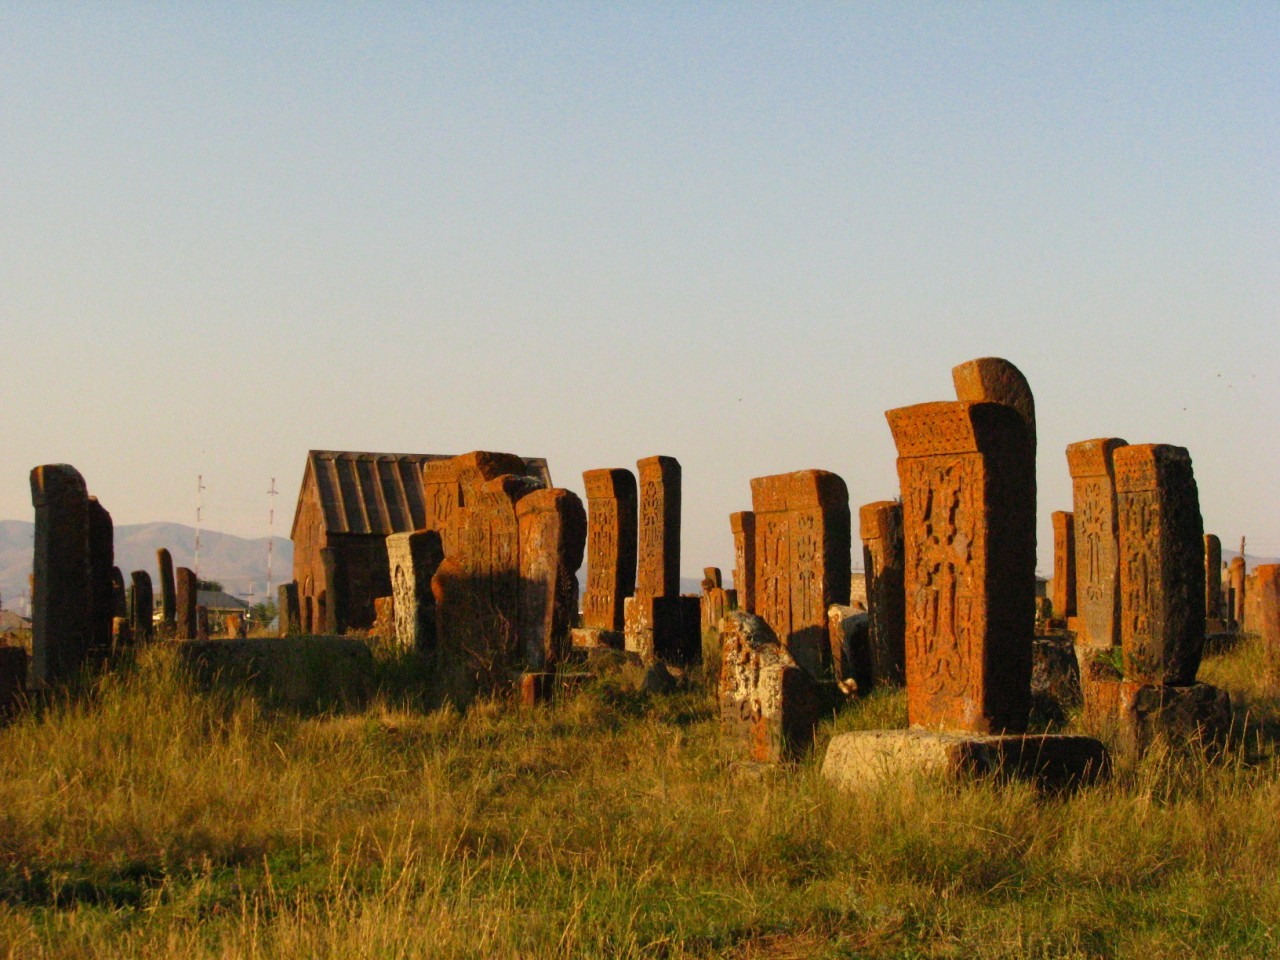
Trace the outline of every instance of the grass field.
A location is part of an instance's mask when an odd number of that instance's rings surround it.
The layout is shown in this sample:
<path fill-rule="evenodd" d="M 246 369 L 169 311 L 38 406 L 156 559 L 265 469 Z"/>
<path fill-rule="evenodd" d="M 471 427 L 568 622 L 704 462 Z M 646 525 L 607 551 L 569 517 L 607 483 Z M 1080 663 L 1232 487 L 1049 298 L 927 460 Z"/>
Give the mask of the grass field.
<path fill-rule="evenodd" d="M 0 957 L 300 958 L 485 957 L 956 957 L 1204 958 L 1280 956 L 1280 771 L 1274 751 L 1280 701 L 1262 686 L 1261 652 L 1247 643 L 1207 660 L 1200 677 L 1232 690 L 1242 730 L 1225 759 L 1212 764 L 1158 750 L 1108 784 L 1070 796 L 1042 796 L 1019 784 L 898 782 L 861 794 L 840 794 L 816 773 L 825 741 L 834 731 L 906 724 L 902 695 L 874 695 L 822 728 L 814 757 L 791 769 L 761 772 L 732 763 L 719 746 L 712 696 L 702 687 L 650 698 L 603 679 L 564 702 L 530 711 L 497 701 L 427 712 L 390 693 L 358 715 L 305 717 L 271 710 L 241 690 L 194 690 L 161 650 L 100 681 L 82 699 L 45 706 L 0 730 Z"/>

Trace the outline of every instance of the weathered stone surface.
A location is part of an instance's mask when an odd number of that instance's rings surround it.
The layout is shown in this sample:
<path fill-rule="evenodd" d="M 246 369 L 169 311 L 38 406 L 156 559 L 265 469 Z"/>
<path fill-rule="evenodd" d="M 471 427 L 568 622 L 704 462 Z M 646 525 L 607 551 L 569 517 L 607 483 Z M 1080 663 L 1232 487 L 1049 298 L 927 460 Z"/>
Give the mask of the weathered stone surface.
<path fill-rule="evenodd" d="M 751 479 L 755 534 L 755 613 L 767 622 L 796 662 L 817 678 L 828 677 L 831 665 L 827 609 L 833 604 L 847 604 L 851 572 L 851 521 L 846 484 L 838 475 L 822 470 L 806 470 L 793 473 Z"/>
<path fill-rule="evenodd" d="M 176 610 L 175 612 L 176 636 L 181 639 L 193 639 L 196 635 L 196 609 L 198 597 L 198 581 L 193 571 L 185 566 L 176 569 L 175 580 Z M 282 625 L 286 614 L 282 606 L 280 612 Z M 296 587 L 295 585 L 294 599 L 296 611 Z"/>
<path fill-rule="evenodd" d="M 702 586 L 704 591 L 709 589 L 722 588 L 723 584 L 722 573 L 719 567 L 706 567 L 703 569 L 704 575 Z"/>
<path fill-rule="evenodd" d="M 279 636 L 283 637 L 296 636 L 302 634 L 301 611 L 297 581 L 290 581 L 278 586 L 277 597 Z M 181 598 L 182 572 L 183 568 L 179 568 L 179 594 Z M 433 616 L 431 628 L 434 634 L 434 602 L 431 607 Z M 182 611 L 181 601 L 178 609 Z"/>
<path fill-rule="evenodd" d="M 369 635 L 385 642 L 396 642 L 396 621 L 395 602 L 392 596 L 374 598 L 375 620 L 369 631 Z"/>
<path fill-rule="evenodd" d="M 517 637 L 525 662 L 536 671 L 544 670 L 566 660 L 571 648 L 569 633 L 577 613 L 578 587 L 577 572 L 582 563 L 587 536 L 587 516 L 580 498 L 568 489 L 553 488 L 534 491 L 520 500 L 516 507 L 519 536 L 519 598 L 517 624 Z"/>
<path fill-rule="evenodd" d="M 1280 683 L 1280 564 L 1261 564 L 1254 569 L 1255 593 L 1257 600 L 1254 629 L 1258 634 L 1266 654 L 1273 685 Z"/>
<path fill-rule="evenodd" d="M 1114 456 L 1119 526 L 1121 605 L 1121 636 L 1126 681 L 1182 686 L 1194 683 L 1204 644 L 1203 533 L 1197 490 L 1188 453 L 1184 448 L 1165 445 L 1134 445 L 1116 449 Z"/>
<path fill-rule="evenodd" d="M 1024 730 L 1029 707 L 1035 584 L 1034 451 L 1023 419 L 1013 407 L 998 403 L 940 402 L 887 411 L 887 417 L 897 446 L 906 550 L 905 587 L 907 610 L 906 663 L 909 719 L 912 725 L 985 733 Z"/>
<path fill-rule="evenodd" d="M 812 745 L 814 730 L 822 714 L 823 697 L 818 684 L 790 655 L 764 619 L 739 610 L 724 617 L 719 691 L 722 739 L 734 751 L 753 761 L 775 763 L 797 758 Z"/>
<path fill-rule="evenodd" d="M 599 648 L 623 651 L 625 634 L 622 630 L 614 631 L 590 627 L 571 629 L 570 636 L 572 647 L 593 650 Z"/>
<path fill-rule="evenodd" d="M 154 600 L 152 583 L 149 573 L 140 570 L 131 572 L 130 603 L 130 623 L 132 636 L 135 642 L 142 643 L 149 641 L 154 638 Z"/>
<path fill-rule="evenodd" d="M 1236 556 L 1231 559 L 1228 566 L 1228 577 L 1231 591 L 1232 603 L 1230 618 L 1243 626 L 1246 619 L 1246 563 L 1242 556 Z"/>
<path fill-rule="evenodd" d="M 475 451 L 446 459 L 424 461 L 422 465 L 425 517 L 424 529 L 437 531 L 443 535 L 455 509 L 472 506 L 472 495 L 484 484 L 504 475 L 524 476 L 527 466 L 522 458 L 513 454 L 484 451 Z"/>
<path fill-rule="evenodd" d="M 1222 565 L 1220 540 L 1215 534 L 1204 534 L 1205 562 L 1205 599 L 1207 620 L 1220 620 L 1222 616 Z"/>
<path fill-rule="evenodd" d="M 870 646 L 870 617 L 867 611 L 857 609 L 849 605 L 834 604 L 828 608 L 828 625 L 833 671 L 836 680 L 846 685 L 851 682 L 859 695 L 867 695 L 874 685 L 874 660 Z"/>
<path fill-rule="evenodd" d="M 124 582 L 123 574 L 119 567 L 113 567 L 111 573 L 112 595 L 112 605 L 113 617 L 128 618 L 128 605 L 127 592 Z"/>
<path fill-rule="evenodd" d="M 881 783 L 922 777 L 953 779 L 964 776 L 991 776 L 1032 781 L 1045 788 L 1059 788 L 1093 783 L 1109 775 L 1110 761 L 1103 743 L 1091 737 L 1064 735 L 995 735 L 979 736 L 919 730 L 846 732 L 832 737 L 823 761 L 822 774 L 828 780 L 844 789 L 857 789 Z"/>
<path fill-rule="evenodd" d="M 701 659 L 701 604 L 698 596 L 651 597 L 639 594 L 626 600 L 624 605 L 625 621 L 625 649 L 641 656 L 646 663 L 662 660 L 674 664 L 695 664 Z"/>
<path fill-rule="evenodd" d="M 637 560 L 637 487 L 634 475 L 626 468 L 587 470 L 583 475 L 587 499 L 588 517 L 587 557 L 588 571 L 587 587 L 583 599 L 583 627 L 620 632 L 624 627 L 624 600 L 635 592 Z"/>
<path fill-rule="evenodd" d="M 87 661 L 93 638 L 89 568 L 89 498 L 83 476 L 71 465 L 52 464 L 35 467 L 29 477 L 35 516 L 32 604 L 32 679 L 36 685 L 59 684 L 73 679 Z"/>
<path fill-rule="evenodd" d="M 235 640 L 181 640 L 172 642 L 179 660 L 202 687 L 230 683 L 243 684 L 270 703 L 303 711 L 342 709 L 358 710 L 367 705 L 376 687 L 373 659 L 367 645 L 358 639 L 342 637 L 273 637 Z"/>
<path fill-rule="evenodd" d="M 1072 512 L 1056 511 L 1051 514 L 1054 540 L 1054 563 L 1050 597 L 1054 619 L 1062 620 L 1076 615 L 1076 590 L 1074 516 Z"/>
<path fill-rule="evenodd" d="M 701 610 L 700 624 L 703 632 L 717 630 L 720 621 L 726 613 L 736 608 L 736 591 L 726 590 L 718 586 L 713 586 L 708 588 L 704 586 L 704 592 L 700 598 Z"/>
<path fill-rule="evenodd" d="M 1076 642 L 1082 647 L 1092 649 L 1113 647 L 1120 642 L 1120 593 L 1118 527 L 1115 486 L 1114 452 L 1128 444 L 1119 438 L 1100 438 L 1071 444 L 1065 449 L 1073 486 L 1077 623 Z"/>
<path fill-rule="evenodd" d="M 1043 718 L 1060 723 L 1066 721 L 1068 712 L 1081 705 L 1082 697 L 1079 668 L 1074 644 L 1070 637 L 1037 637 L 1033 642 L 1031 686 L 1032 709 Z"/>
<path fill-rule="evenodd" d="M 1084 681 L 1085 704 L 1082 722 L 1084 727 L 1107 740 L 1116 755 L 1128 759 L 1140 758 L 1159 737 L 1174 749 L 1218 750 L 1226 741 L 1232 724 L 1231 703 L 1227 692 L 1204 683 L 1176 686 L 1097 678 L 1096 663 L 1086 666 Z"/>
<path fill-rule="evenodd" d="M 25 701 L 28 663 L 28 655 L 22 647 L 0 646 L 0 718 L 8 717 L 21 708 Z"/>
<path fill-rule="evenodd" d="M 755 557 L 755 514 L 751 511 L 742 511 L 730 514 L 730 521 L 733 537 L 735 554 L 734 587 L 737 593 L 738 608 L 749 613 L 755 613 L 755 597 L 754 586 L 756 562 Z"/>
<path fill-rule="evenodd" d="M 637 557 L 636 596 L 679 596 L 680 539 L 682 483 L 681 465 L 674 457 L 654 456 L 637 461 L 640 500 Z"/>
<path fill-rule="evenodd" d="M 112 577 L 114 560 L 113 525 L 110 514 L 95 497 L 90 496 L 88 502 L 89 619 L 91 635 L 90 658 L 100 662 L 110 654 L 112 643 L 111 621 L 114 615 L 113 581 Z"/>
<path fill-rule="evenodd" d="M 905 547 L 903 535 L 901 502 L 880 501 L 861 506 L 859 514 L 864 566 L 865 597 L 868 615 L 867 679 L 870 684 L 900 685 L 905 682 Z"/>
<path fill-rule="evenodd" d="M 161 594 L 161 633 L 164 638 L 171 639 L 175 637 L 177 628 L 176 605 L 176 587 L 173 562 L 170 551 L 164 547 L 157 549 L 157 561 Z"/>
<path fill-rule="evenodd" d="M 319 550 L 324 586 L 316 598 L 316 631 L 328 635 L 338 635 L 344 632 L 346 626 L 341 614 L 346 606 L 343 594 L 343 581 L 338 575 L 338 559 L 334 549 L 325 547 Z"/>
<path fill-rule="evenodd" d="M 439 531 L 429 530 L 387 536 L 386 543 L 394 600 L 394 639 L 401 649 L 433 650 L 436 643 L 436 614 L 434 597 L 431 591 L 431 579 L 444 557 L 443 543 Z"/>
<path fill-rule="evenodd" d="M 957 400 L 971 402 L 997 402 L 1014 407 L 1024 421 L 1034 453 L 1037 432 L 1034 399 L 1026 378 L 1016 366 L 1003 358 L 987 357 L 965 362 L 953 368 L 952 375 Z"/>

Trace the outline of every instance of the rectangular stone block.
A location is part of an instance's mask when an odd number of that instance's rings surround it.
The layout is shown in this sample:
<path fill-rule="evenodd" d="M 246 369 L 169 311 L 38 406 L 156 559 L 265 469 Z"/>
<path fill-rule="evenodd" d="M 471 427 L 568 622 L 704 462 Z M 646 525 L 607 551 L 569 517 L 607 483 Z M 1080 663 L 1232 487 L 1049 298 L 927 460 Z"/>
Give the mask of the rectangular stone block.
<path fill-rule="evenodd" d="M 91 590 L 89 575 L 89 499 L 84 479 L 74 467 L 62 463 L 34 467 L 29 477 L 35 516 L 32 602 L 32 680 L 37 685 L 61 684 L 72 680 L 85 665 L 94 636 L 90 620 Z"/>
<path fill-rule="evenodd" d="M 909 719 L 912 725 L 981 733 L 1025 730 L 1029 708 L 1035 581 L 1034 450 L 1023 418 L 1009 404 L 956 401 L 923 404 L 886 412 L 898 451 L 905 542 L 906 662 Z"/>
<path fill-rule="evenodd" d="M 1220 620 L 1222 616 L 1222 572 L 1221 543 L 1219 538 L 1212 534 L 1204 534 L 1205 556 L 1205 586 L 1206 620 Z"/>
<path fill-rule="evenodd" d="M 1054 540 L 1054 563 L 1050 597 L 1053 618 L 1064 621 L 1076 615 L 1076 589 L 1074 516 L 1072 512 L 1056 511 L 1051 515 Z"/>
<path fill-rule="evenodd" d="M 638 654 L 647 664 L 658 660 L 679 665 L 697 663 L 701 658 L 701 611 L 700 598 L 695 596 L 653 597 L 638 595 L 627 599 L 625 604 L 626 626 L 624 634 L 625 650 Z"/>
<path fill-rule="evenodd" d="M 1264 564 L 1256 567 L 1254 572 L 1257 603 L 1256 630 L 1266 654 L 1273 684 L 1280 684 L 1280 564 Z"/>
<path fill-rule="evenodd" d="M 1127 442 L 1117 438 L 1100 438 L 1071 444 L 1066 451 L 1073 489 L 1073 525 L 1075 550 L 1076 604 L 1078 623 L 1076 642 L 1085 649 L 1110 648 L 1120 643 L 1120 591 L 1118 529 L 1113 454 Z"/>
<path fill-rule="evenodd" d="M 583 626 L 620 632 L 624 627 L 624 600 L 635 592 L 637 561 L 637 490 L 635 476 L 628 470 L 619 468 L 586 471 L 583 475 L 587 499 L 588 521 L 587 551 L 588 579 L 583 601 Z"/>
<path fill-rule="evenodd" d="M 654 456 L 637 461 L 640 504 L 637 556 L 636 595 L 661 596 L 679 596 L 679 583 L 682 476 L 681 466 L 674 457 Z"/>
<path fill-rule="evenodd" d="M 114 564 L 113 522 L 109 513 L 95 497 L 89 496 L 88 503 L 89 604 L 90 640 L 89 658 L 99 663 L 110 654 L 112 643 L 111 623 L 114 616 L 113 574 Z"/>
<path fill-rule="evenodd" d="M 1165 445 L 1134 445 L 1117 449 L 1114 455 L 1119 533 L 1121 602 L 1121 633 L 1126 681 L 1182 686 L 1194 683 L 1204 646 L 1203 529 L 1190 457 L 1184 448 Z"/>
<path fill-rule="evenodd" d="M 407 650 L 431 651 L 436 647 L 436 616 L 434 596 L 431 591 L 431 579 L 445 556 L 439 531 L 426 530 L 414 532 L 392 534 L 387 537 L 386 544 L 394 601 L 394 633 L 397 647 Z"/>
<path fill-rule="evenodd" d="M 734 586 L 737 592 L 739 610 L 751 613 L 755 613 L 755 514 L 751 511 L 742 511 L 730 514 L 730 521 L 733 538 L 735 554 Z"/>
<path fill-rule="evenodd" d="M 1176 686 L 1119 680 L 1097 679 L 1095 671 L 1087 667 L 1082 674 L 1084 705 L 1082 724 L 1085 729 L 1105 739 L 1116 755 L 1128 761 L 1140 758 L 1160 738 L 1174 749 L 1215 752 L 1225 744 L 1231 728 L 1232 718 L 1230 696 L 1224 691 L 1204 683 Z"/>
<path fill-rule="evenodd" d="M 277 603 L 279 632 L 280 637 L 300 635 L 303 631 L 301 620 L 301 609 L 297 581 L 290 581 L 279 586 Z M 179 596 L 181 596 L 182 568 L 179 568 Z M 180 599 L 179 606 L 179 620 L 181 624 L 183 606 Z M 434 630 L 434 620 L 431 628 Z"/>
<path fill-rule="evenodd" d="M 587 536 L 587 517 L 582 502 L 575 493 L 566 489 L 555 488 L 535 491 L 522 498 L 516 506 L 519 532 L 519 601 L 517 626 L 518 638 L 526 663 L 537 672 L 567 660 L 571 647 L 569 632 L 577 615 L 578 587 L 577 572 L 582 563 Z"/>
<path fill-rule="evenodd" d="M 198 580 L 190 568 L 178 567 L 175 577 L 177 634 L 180 639 L 193 639 L 197 636 L 196 611 L 198 600 Z M 294 582 L 292 595 L 293 605 L 292 610 L 286 609 L 284 592 L 285 587 L 281 587 L 281 599 L 279 610 L 282 631 L 286 629 L 286 617 L 292 616 L 291 624 L 297 625 L 297 586 Z"/>
<path fill-rule="evenodd" d="M 822 470 L 808 470 L 751 480 L 755 533 L 755 613 L 766 621 L 796 662 L 817 678 L 829 677 L 831 669 L 827 611 L 832 604 L 847 604 L 851 573 L 851 521 L 847 487 L 839 476 Z"/>
<path fill-rule="evenodd" d="M 902 503 L 890 501 L 880 501 L 861 506 L 859 514 L 863 554 L 865 594 L 867 609 L 867 663 L 866 680 L 871 685 L 902 685 L 905 681 L 905 600 L 904 577 L 905 551 L 902 520 Z"/>

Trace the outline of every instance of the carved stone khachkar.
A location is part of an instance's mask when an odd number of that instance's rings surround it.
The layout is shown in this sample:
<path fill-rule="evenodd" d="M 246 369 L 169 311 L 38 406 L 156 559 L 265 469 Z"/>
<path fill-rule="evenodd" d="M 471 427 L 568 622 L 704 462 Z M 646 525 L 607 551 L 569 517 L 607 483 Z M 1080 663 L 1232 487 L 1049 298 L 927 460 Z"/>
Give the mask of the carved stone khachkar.
<path fill-rule="evenodd" d="M 161 636 L 167 640 L 176 637 L 176 588 L 172 555 L 168 549 L 162 547 L 157 550 L 157 561 L 161 594 Z"/>
<path fill-rule="evenodd" d="M 32 603 L 32 646 L 31 679 L 37 685 L 59 684 L 72 680 L 86 664 L 93 638 L 91 619 L 91 586 L 89 576 L 89 499 L 84 479 L 74 467 L 62 463 L 36 466 L 29 475 L 35 518 Z"/>
<path fill-rule="evenodd" d="M 1203 532 L 1196 485 L 1188 452 L 1182 447 L 1146 444 L 1123 447 L 1115 451 L 1115 466 L 1120 558 L 1122 640 L 1125 680 L 1179 686 L 1193 683 L 1202 656 L 1204 639 Z"/>
<path fill-rule="evenodd" d="M 578 606 L 577 572 L 582 563 L 587 535 L 587 516 L 580 498 L 568 489 L 553 488 L 538 490 L 522 498 L 516 506 L 519 535 L 519 595 L 517 634 L 526 665 L 534 671 L 545 670 L 566 660 L 571 650 L 570 631 Z"/>
<path fill-rule="evenodd" d="M 198 582 L 193 570 L 180 566 L 176 571 L 176 629 L 178 638 L 193 639 L 197 636 L 196 607 L 198 603 Z M 285 614 L 282 608 L 280 615 L 283 621 Z M 296 586 L 295 588 L 295 606 L 296 604 Z"/>
<path fill-rule="evenodd" d="M 512 454 L 483 451 L 473 452 L 443 459 L 426 461 L 422 465 L 425 517 L 424 529 L 435 530 L 444 535 L 454 511 L 459 508 L 471 506 L 472 495 L 478 492 L 482 485 L 504 475 L 523 476 L 526 471 L 526 462 L 520 457 Z"/>
<path fill-rule="evenodd" d="M 152 582 L 149 573 L 139 570 L 131 573 L 130 602 L 130 627 L 134 642 L 143 643 L 154 638 L 154 598 Z"/>
<path fill-rule="evenodd" d="M 751 483 L 755 529 L 755 558 L 754 589 L 756 614 L 766 621 L 796 662 L 818 679 L 828 675 L 831 655 L 827 611 L 832 604 L 848 604 L 851 575 L 851 521 L 846 484 L 838 475 L 820 470 L 805 471 L 752 479 Z"/>
<path fill-rule="evenodd" d="M 754 574 L 755 566 L 755 514 L 749 510 L 730 514 L 730 522 L 733 536 L 735 555 L 734 582 L 739 609 L 751 613 L 755 612 Z"/>
<path fill-rule="evenodd" d="M 743 611 L 732 611 L 723 618 L 719 695 L 722 740 L 730 750 L 751 761 L 775 763 L 796 758 L 812 745 L 815 728 L 823 712 L 824 699 L 821 685 L 791 657 L 763 619 Z"/>
<path fill-rule="evenodd" d="M 402 650 L 434 650 L 436 638 L 436 619 L 435 602 L 430 587 L 431 579 L 444 557 L 440 532 L 429 530 L 388 535 L 386 542 L 393 593 L 394 627 L 395 641 Z"/>
<path fill-rule="evenodd" d="M 1261 564 L 1256 567 L 1254 573 L 1254 589 L 1257 596 L 1257 620 L 1256 629 L 1264 650 L 1269 672 L 1268 681 L 1274 686 L 1280 683 L 1280 564 Z"/>
<path fill-rule="evenodd" d="M 1215 534 L 1204 534 L 1205 562 L 1205 603 L 1207 620 L 1222 620 L 1221 541 Z"/>
<path fill-rule="evenodd" d="M 980 733 L 1025 730 L 1029 708 L 1035 560 L 1034 454 L 1025 420 L 1006 403 L 935 402 L 887 411 L 899 456 L 897 463 L 903 498 L 903 523 L 906 548 L 906 660 L 909 719 L 912 725 Z"/>
<path fill-rule="evenodd" d="M 1077 617 L 1072 623 L 1078 646 L 1089 649 L 1109 649 L 1120 643 L 1119 620 L 1120 598 L 1119 556 L 1114 464 L 1115 451 L 1126 446 L 1126 441 L 1116 438 L 1100 438 L 1071 444 L 1065 450 L 1073 485 L 1076 594 Z"/>
<path fill-rule="evenodd" d="M 1245 612 L 1246 606 L 1246 560 L 1241 556 L 1236 556 L 1231 559 L 1228 566 L 1228 572 L 1232 603 L 1230 614 L 1232 619 L 1243 628 L 1246 618 Z"/>
<path fill-rule="evenodd" d="M 1053 531 L 1054 563 L 1050 597 L 1053 617 L 1061 621 L 1076 616 L 1076 587 L 1074 529 L 1074 513 L 1063 511 L 1054 511 L 1051 516 Z"/>
<path fill-rule="evenodd" d="M 624 628 L 624 602 L 635 592 L 637 556 L 637 490 L 635 476 L 625 468 L 587 470 L 583 475 L 587 499 L 588 521 L 587 553 L 588 579 L 582 605 L 583 611 L 582 624 L 584 628 L 620 633 Z"/>
<path fill-rule="evenodd" d="M 861 506 L 859 513 L 867 608 L 867 666 L 849 673 L 858 683 L 861 693 L 864 675 L 868 685 L 902 685 L 905 681 L 905 603 L 904 580 L 905 548 L 903 534 L 902 504 L 894 501 L 879 501 Z"/>
<path fill-rule="evenodd" d="M 701 604 L 701 629 L 704 634 L 710 631 L 718 631 L 720 621 L 727 613 L 736 608 L 736 591 L 723 589 L 722 571 L 717 567 L 706 567 L 704 571 L 704 577 L 701 583 L 702 592 L 700 600 Z"/>
<path fill-rule="evenodd" d="M 648 661 L 656 659 L 677 663 L 696 662 L 701 656 L 700 603 L 698 597 L 682 597 L 679 591 L 681 501 L 682 471 L 677 459 L 666 456 L 654 456 L 637 461 L 639 496 L 636 593 L 624 603 L 625 648 Z"/>

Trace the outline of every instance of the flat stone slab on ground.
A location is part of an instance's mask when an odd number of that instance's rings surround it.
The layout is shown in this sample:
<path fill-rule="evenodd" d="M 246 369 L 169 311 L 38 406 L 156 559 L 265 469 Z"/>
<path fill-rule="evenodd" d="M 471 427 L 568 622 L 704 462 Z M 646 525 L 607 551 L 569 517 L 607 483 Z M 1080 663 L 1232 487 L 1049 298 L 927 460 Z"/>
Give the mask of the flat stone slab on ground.
<path fill-rule="evenodd" d="M 903 777 L 920 776 L 951 778 L 972 775 L 993 775 L 1007 779 L 1031 780 L 1042 786 L 1052 788 L 1091 783 L 1106 776 L 1111 766 L 1103 743 L 1091 737 L 1071 735 L 977 735 L 913 729 L 853 732 L 832 737 L 821 768 L 824 777 L 838 786 L 853 789 Z"/>

